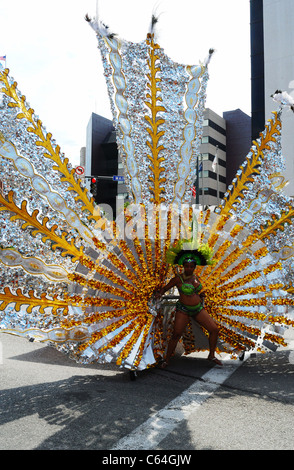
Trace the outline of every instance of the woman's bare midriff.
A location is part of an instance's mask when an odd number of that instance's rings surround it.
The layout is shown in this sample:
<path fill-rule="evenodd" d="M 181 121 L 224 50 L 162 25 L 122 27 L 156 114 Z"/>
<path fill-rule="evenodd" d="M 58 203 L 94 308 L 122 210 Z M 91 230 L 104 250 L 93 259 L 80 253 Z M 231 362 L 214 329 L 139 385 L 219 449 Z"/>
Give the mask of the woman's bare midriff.
<path fill-rule="evenodd" d="M 179 301 L 183 304 L 189 306 L 194 306 L 200 303 L 201 301 L 201 299 L 199 295 L 197 294 L 190 295 L 186 295 L 182 293 L 180 293 Z"/>

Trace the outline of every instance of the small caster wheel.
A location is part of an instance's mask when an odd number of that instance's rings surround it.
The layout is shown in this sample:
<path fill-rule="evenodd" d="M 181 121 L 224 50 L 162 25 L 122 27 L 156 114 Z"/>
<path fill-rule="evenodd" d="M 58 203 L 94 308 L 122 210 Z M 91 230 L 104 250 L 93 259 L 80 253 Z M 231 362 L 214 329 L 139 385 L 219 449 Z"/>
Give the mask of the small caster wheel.
<path fill-rule="evenodd" d="M 239 360 L 242 361 L 244 360 L 245 355 L 245 351 L 243 351 L 239 356 Z"/>
<path fill-rule="evenodd" d="M 131 370 L 130 373 L 130 379 L 131 381 L 135 381 L 137 377 L 137 372 L 135 370 Z"/>

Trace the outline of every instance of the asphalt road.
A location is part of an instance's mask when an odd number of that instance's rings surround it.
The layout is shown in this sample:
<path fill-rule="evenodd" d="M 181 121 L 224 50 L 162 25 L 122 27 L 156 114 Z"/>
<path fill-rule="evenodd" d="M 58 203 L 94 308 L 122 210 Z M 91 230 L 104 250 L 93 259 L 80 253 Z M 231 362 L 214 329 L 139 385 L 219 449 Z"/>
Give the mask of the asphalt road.
<path fill-rule="evenodd" d="M 178 353 L 167 370 L 153 369 L 141 372 L 135 381 L 131 381 L 128 371 L 119 369 L 113 365 L 78 365 L 51 347 L 38 343 L 31 343 L 21 338 L 0 333 L 0 450 L 100 450 L 107 458 L 128 450 L 169 451 L 191 452 L 197 450 L 294 450 L 294 335 L 293 330 L 288 330 L 289 347 L 270 354 L 247 355 L 244 361 L 232 361 L 224 357 L 224 367 L 220 368 L 211 364 L 200 353 L 184 357 Z M 132 468 L 131 462 L 126 462 Z"/>

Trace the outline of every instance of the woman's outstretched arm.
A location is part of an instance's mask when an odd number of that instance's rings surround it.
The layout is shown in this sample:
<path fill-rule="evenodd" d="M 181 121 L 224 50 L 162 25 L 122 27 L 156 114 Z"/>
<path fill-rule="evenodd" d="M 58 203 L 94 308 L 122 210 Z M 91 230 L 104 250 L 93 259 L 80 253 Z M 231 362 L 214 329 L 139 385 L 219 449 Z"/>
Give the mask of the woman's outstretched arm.
<path fill-rule="evenodd" d="M 173 287 L 177 285 L 177 277 L 175 277 L 171 279 L 166 286 L 163 286 L 159 291 L 155 291 L 155 295 L 157 299 L 158 298 L 162 296 L 162 295 Z"/>

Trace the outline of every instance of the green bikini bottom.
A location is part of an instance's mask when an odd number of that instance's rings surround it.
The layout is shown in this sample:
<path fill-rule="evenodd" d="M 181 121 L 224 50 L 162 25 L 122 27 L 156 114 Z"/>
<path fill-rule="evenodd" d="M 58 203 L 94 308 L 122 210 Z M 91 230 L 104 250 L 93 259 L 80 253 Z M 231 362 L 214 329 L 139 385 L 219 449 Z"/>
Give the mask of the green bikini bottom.
<path fill-rule="evenodd" d="M 176 304 L 176 309 L 190 316 L 193 316 L 198 314 L 204 307 L 203 302 L 201 302 L 198 304 L 194 306 L 188 306 L 178 301 Z"/>

